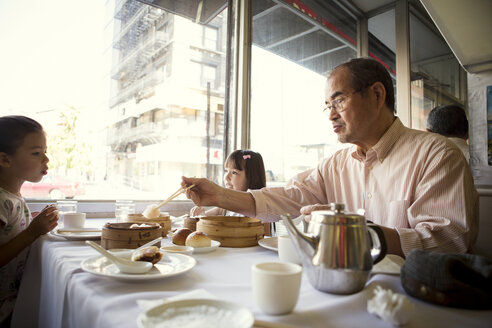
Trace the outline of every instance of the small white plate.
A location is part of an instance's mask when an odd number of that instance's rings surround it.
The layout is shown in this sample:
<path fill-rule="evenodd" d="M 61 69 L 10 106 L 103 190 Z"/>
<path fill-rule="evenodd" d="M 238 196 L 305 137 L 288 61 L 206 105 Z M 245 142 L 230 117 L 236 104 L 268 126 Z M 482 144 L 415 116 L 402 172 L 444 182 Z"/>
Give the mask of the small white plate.
<path fill-rule="evenodd" d="M 209 247 L 194 247 L 193 254 L 206 253 L 214 251 L 222 244 L 219 241 L 211 240 L 211 246 Z"/>
<path fill-rule="evenodd" d="M 193 253 L 194 248 L 190 246 L 172 245 L 169 245 L 165 246 L 161 246 L 161 250 L 165 251 L 166 252 L 177 253 L 188 254 L 188 255 Z"/>
<path fill-rule="evenodd" d="M 83 231 L 77 232 L 73 231 L 69 232 L 65 231 L 59 231 L 59 229 L 55 229 L 55 230 L 50 231 L 50 234 L 54 236 L 66 238 L 64 239 L 69 240 L 99 240 L 101 237 L 101 231 Z"/>
<path fill-rule="evenodd" d="M 211 240 L 211 246 L 209 247 L 193 247 L 193 254 L 204 253 L 212 252 L 213 251 L 217 249 L 221 244 L 220 242 L 213 240 Z M 183 246 L 177 245 L 173 243 L 171 244 L 174 246 L 185 247 Z"/>
<path fill-rule="evenodd" d="M 166 253 L 167 256 L 155 265 L 149 272 L 142 274 L 133 274 L 121 273 L 115 265 L 104 256 L 97 256 L 89 258 L 81 262 L 81 266 L 84 271 L 98 275 L 123 280 L 152 280 L 165 278 L 184 273 L 192 269 L 196 264 L 196 260 L 192 257 L 187 255 L 174 253 Z"/>
<path fill-rule="evenodd" d="M 268 238 L 263 238 L 258 241 L 258 243 L 260 246 L 273 251 L 277 252 L 278 250 L 278 238 L 276 237 L 272 237 Z"/>
<path fill-rule="evenodd" d="M 389 274 L 400 275 L 402 265 L 403 265 L 405 260 L 401 257 L 397 255 L 389 254 L 387 254 L 381 261 L 374 265 L 372 269 L 371 274 L 375 274 L 379 273 L 384 274 Z"/>
<path fill-rule="evenodd" d="M 229 302 L 211 299 L 189 299 L 169 302 L 154 307 L 139 315 L 137 319 L 138 328 L 165 327 L 177 327 L 192 323 L 194 327 L 213 327 L 248 328 L 252 327 L 254 323 L 254 318 L 253 314 L 248 308 Z"/>

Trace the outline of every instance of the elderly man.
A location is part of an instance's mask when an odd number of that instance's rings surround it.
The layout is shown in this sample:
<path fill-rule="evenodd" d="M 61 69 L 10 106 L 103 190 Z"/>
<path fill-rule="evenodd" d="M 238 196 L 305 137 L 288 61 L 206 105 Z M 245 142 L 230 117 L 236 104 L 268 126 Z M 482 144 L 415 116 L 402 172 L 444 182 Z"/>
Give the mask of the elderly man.
<path fill-rule="evenodd" d="M 294 176 L 284 187 L 266 188 L 241 192 L 223 188 L 207 180 L 183 177 L 183 185 L 196 184 L 187 194 L 197 205 L 213 205 L 267 221 L 279 221 L 279 214 L 288 213 L 293 215 L 308 214 L 313 210 L 326 209 L 331 202 L 344 203 L 348 213 L 364 208 L 366 218 L 381 226 L 385 235 L 389 253 L 405 256 L 414 248 L 450 252 L 465 252 L 470 249 L 477 236 L 477 195 L 469 168 L 459 149 L 440 136 L 406 128 L 394 114 L 394 93 L 391 77 L 383 66 L 373 59 L 360 58 L 349 61 L 335 68 L 327 79 L 325 99 L 327 113 L 340 142 L 353 144 L 354 146 L 340 150 L 320 163 L 317 167 Z"/>

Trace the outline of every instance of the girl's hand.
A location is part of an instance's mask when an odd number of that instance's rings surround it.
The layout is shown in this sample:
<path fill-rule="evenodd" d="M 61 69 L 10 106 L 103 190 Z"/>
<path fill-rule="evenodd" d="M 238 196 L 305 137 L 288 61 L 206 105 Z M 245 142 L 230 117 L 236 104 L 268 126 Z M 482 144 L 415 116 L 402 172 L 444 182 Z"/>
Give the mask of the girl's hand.
<path fill-rule="evenodd" d="M 190 217 L 203 216 L 206 214 L 205 211 L 206 213 L 205 209 L 199 206 L 194 206 L 190 211 Z"/>
<path fill-rule="evenodd" d="M 36 237 L 45 234 L 50 231 L 54 229 L 57 225 L 58 219 L 58 212 L 55 205 L 48 205 L 40 212 L 33 219 L 33 220 L 27 229 Z"/>

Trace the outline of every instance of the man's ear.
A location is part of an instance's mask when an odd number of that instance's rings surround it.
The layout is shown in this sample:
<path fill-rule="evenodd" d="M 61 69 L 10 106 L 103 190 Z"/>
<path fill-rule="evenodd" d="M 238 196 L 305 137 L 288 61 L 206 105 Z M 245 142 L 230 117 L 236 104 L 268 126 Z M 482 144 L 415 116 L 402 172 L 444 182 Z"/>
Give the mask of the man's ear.
<path fill-rule="evenodd" d="M 379 107 L 384 106 L 386 98 L 386 91 L 384 85 L 380 82 L 375 82 L 371 87 L 372 90 L 376 96 L 377 102 Z"/>
<path fill-rule="evenodd" d="M 11 165 L 11 160 L 10 155 L 4 152 L 0 152 L 0 167 L 10 167 Z"/>

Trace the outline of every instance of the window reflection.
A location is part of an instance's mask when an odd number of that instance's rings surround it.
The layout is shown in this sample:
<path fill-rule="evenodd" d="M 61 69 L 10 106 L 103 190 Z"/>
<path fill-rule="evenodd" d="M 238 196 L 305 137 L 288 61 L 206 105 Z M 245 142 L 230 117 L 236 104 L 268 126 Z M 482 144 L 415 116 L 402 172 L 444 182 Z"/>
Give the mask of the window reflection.
<path fill-rule="evenodd" d="M 428 114 L 434 107 L 446 104 L 456 103 L 465 106 L 466 93 L 465 89 L 466 79 L 466 74 L 454 56 L 451 50 L 434 25 L 428 20 L 427 22 L 421 17 L 411 12 L 410 17 L 410 47 L 411 69 L 411 98 L 412 128 L 425 130 L 426 126 L 426 118 Z"/>
<path fill-rule="evenodd" d="M 254 0 L 253 5 L 252 90 L 251 102 L 252 120 L 251 147 L 262 154 L 269 177 L 267 185 L 281 184 L 293 175 L 301 171 L 315 166 L 320 160 L 341 147 L 332 131 L 330 121 L 322 112 L 326 74 L 339 64 L 356 56 L 356 21 L 332 1 L 290 1 Z"/>

